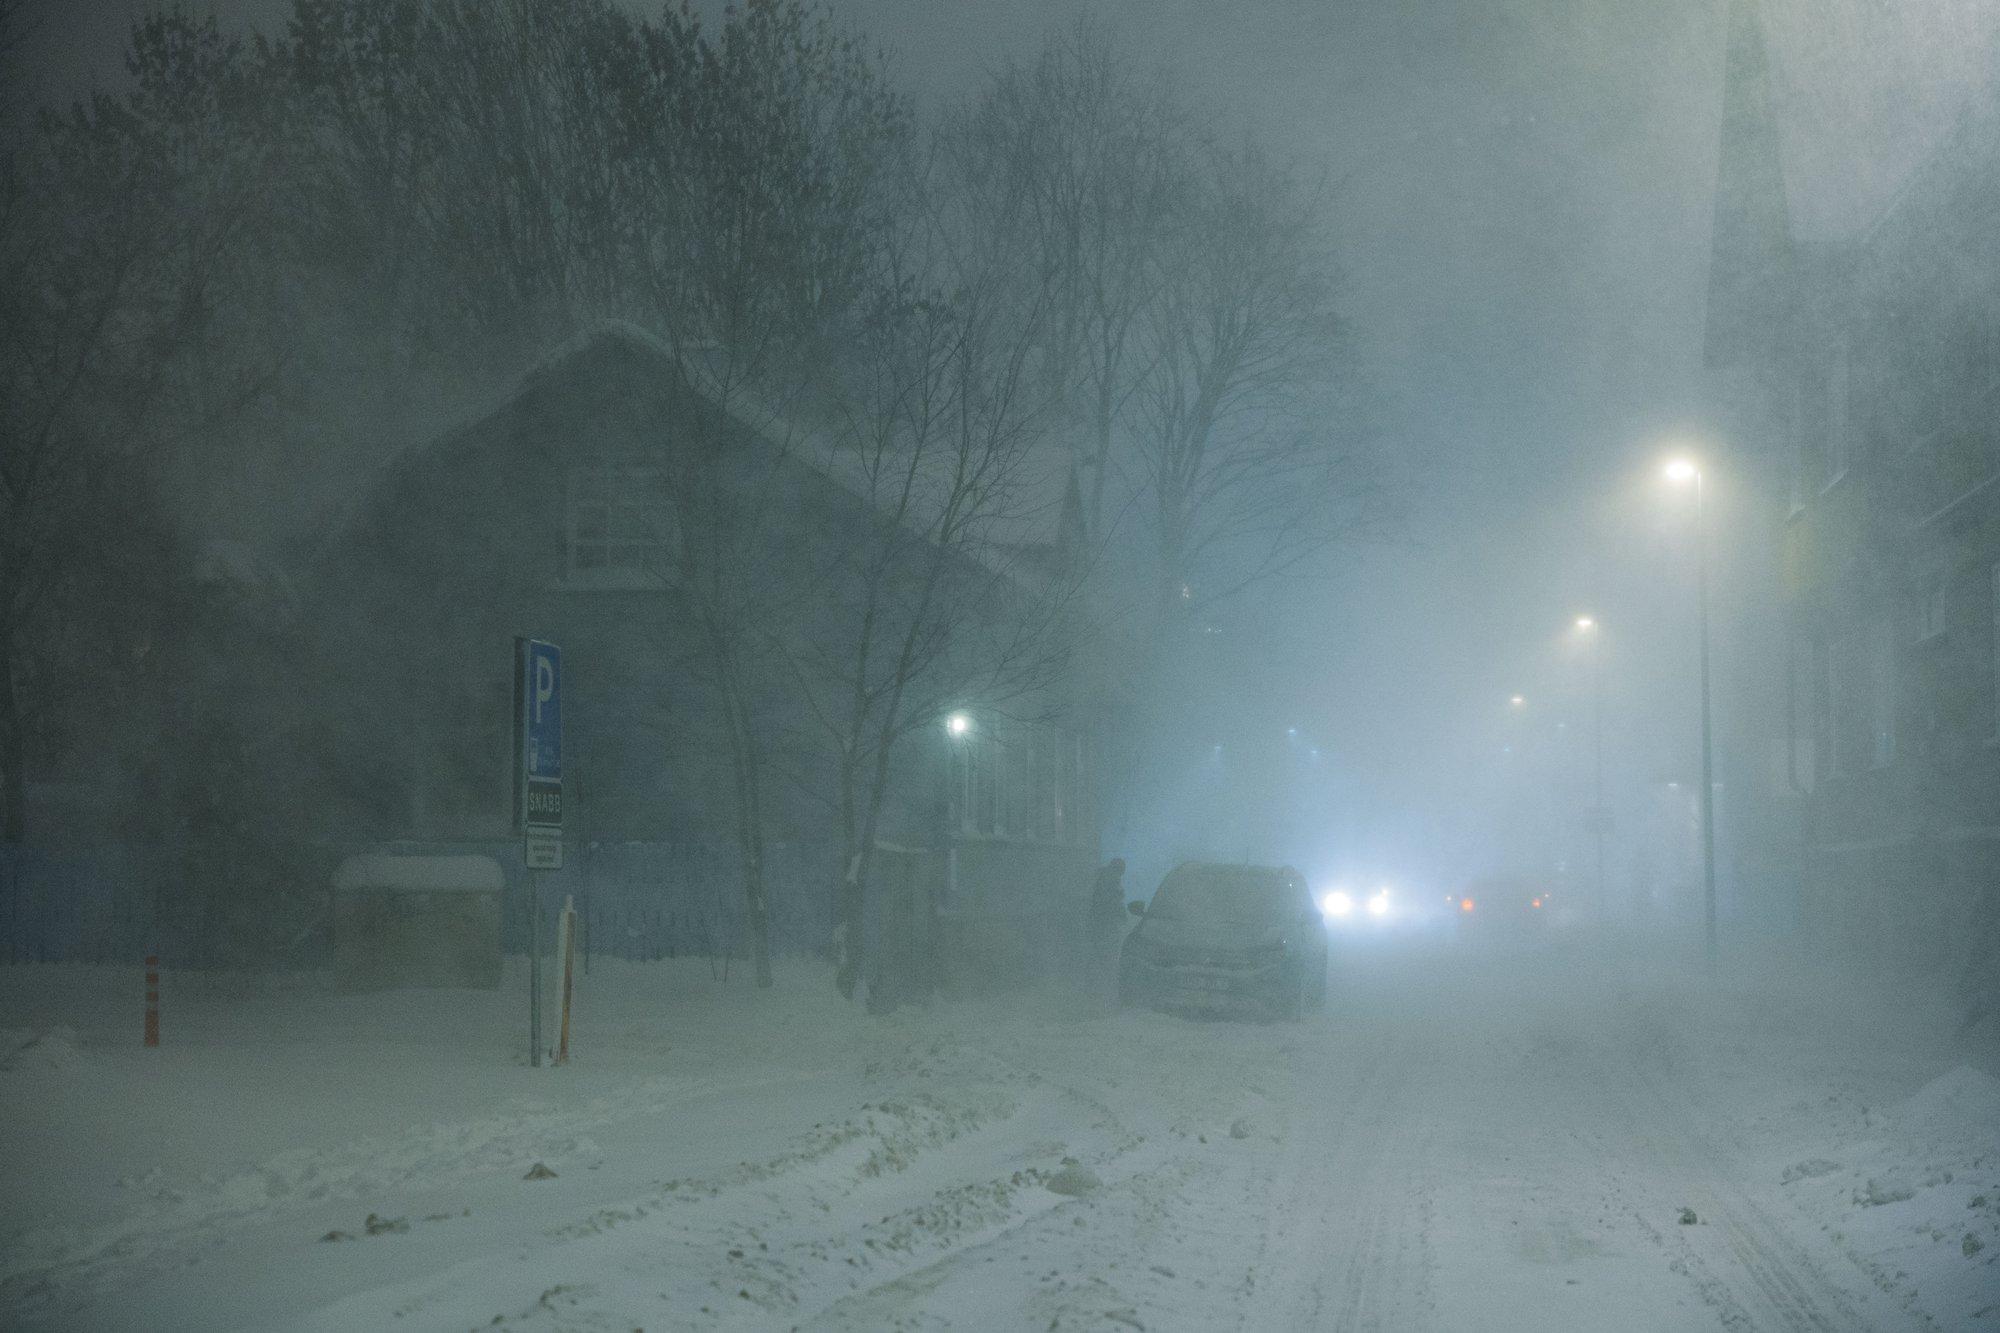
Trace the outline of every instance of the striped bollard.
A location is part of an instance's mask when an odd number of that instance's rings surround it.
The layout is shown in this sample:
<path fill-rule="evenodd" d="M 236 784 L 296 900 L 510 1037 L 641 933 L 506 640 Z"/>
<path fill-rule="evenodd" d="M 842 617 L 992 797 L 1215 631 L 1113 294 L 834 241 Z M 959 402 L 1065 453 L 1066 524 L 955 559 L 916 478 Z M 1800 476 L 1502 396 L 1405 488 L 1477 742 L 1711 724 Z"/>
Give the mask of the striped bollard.
<path fill-rule="evenodd" d="M 156 1048 L 159 1044 L 159 976 L 157 955 L 148 955 L 145 960 L 146 970 L 146 987 L 144 1021 L 144 1046 Z"/>

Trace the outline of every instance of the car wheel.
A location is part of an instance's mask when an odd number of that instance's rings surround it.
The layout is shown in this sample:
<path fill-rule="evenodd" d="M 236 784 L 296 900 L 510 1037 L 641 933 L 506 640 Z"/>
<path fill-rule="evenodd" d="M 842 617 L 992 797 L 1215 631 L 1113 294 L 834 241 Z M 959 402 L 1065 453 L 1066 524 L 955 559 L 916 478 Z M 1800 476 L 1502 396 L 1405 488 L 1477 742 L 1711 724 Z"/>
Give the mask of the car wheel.
<path fill-rule="evenodd" d="M 1130 968 L 1121 957 L 1121 964 L 1118 970 L 1116 987 L 1117 1001 L 1120 1007 L 1131 1007 L 1140 1003 L 1139 988 Z"/>
<path fill-rule="evenodd" d="M 1277 1015 L 1282 1021 L 1293 1023 L 1301 1021 L 1306 1011 L 1308 1003 L 1308 986 L 1304 976 L 1281 982 L 1274 1006 Z"/>

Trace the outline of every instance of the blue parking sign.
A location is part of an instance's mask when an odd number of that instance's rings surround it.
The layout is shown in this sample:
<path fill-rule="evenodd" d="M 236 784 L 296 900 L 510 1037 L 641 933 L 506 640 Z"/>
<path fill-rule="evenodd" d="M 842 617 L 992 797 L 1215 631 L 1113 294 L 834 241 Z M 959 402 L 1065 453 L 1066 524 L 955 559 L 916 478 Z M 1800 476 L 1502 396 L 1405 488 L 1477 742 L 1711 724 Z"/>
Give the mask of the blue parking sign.
<path fill-rule="evenodd" d="M 561 654 L 557 645 L 527 638 L 515 639 L 515 753 L 516 757 L 515 814 L 517 827 L 560 830 L 562 818 Z"/>

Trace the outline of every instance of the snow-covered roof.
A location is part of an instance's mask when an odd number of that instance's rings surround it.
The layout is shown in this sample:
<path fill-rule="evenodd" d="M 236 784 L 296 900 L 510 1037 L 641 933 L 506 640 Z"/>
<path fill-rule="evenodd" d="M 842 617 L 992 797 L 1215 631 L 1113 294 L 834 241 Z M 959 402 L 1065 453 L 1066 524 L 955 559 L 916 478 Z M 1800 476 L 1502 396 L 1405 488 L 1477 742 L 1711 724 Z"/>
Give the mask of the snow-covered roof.
<path fill-rule="evenodd" d="M 869 453 L 845 440 L 829 405 L 802 394 L 797 402 L 778 404 L 738 382 L 724 386 L 714 346 L 691 347 L 680 353 L 665 340 L 627 320 L 608 320 L 558 345 L 524 377 L 524 386 L 602 341 L 620 341 L 677 369 L 693 390 L 725 401 L 729 415 L 764 441 L 815 470 L 866 507 L 880 511 L 892 496 L 869 475 Z M 1062 512 L 1067 457 L 1058 450 L 1026 451 L 1012 462 L 1006 488 L 1011 504 L 981 513 L 968 545 L 971 555 L 996 572 L 1017 576 L 1028 574 L 1021 555 L 1053 544 Z M 946 450 L 938 450 L 935 464 L 918 477 L 903 525 L 916 536 L 929 536 L 949 495 L 950 459 Z M 886 473 L 898 472 L 893 460 Z"/>
<path fill-rule="evenodd" d="M 400 451 L 343 513 L 334 530 L 349 530 L 370 501 L 433 449 L 463 438 L 479 424 L 514 409 L 541 386 L 562 375 L 566 367 L 601 347 L 622 346 L 658 363 L 694 391 L 722 404 L 731 418 L 775 449 L 817 472 L 864 507 L 882 511 L 885 497 L 869 483 L 863 452 L 845 444 L 827 405 L 801 395 L 799 401 L 779 405 L 739 382 L 724 383 L 718 350 L 709 344 L 677 349 L 670 341 L 628 320 L 607 318 L 569 336 L 540 355 L 505 393 L 470 415 L 460 425 Z M 1062 519 L 1068 462 L 1066 451 L 1049 444 L 1018 459 L 1009 478 L 1010 505 L 981 513 L 965 549 L 988 569 L 1014 579 L 1032 580 L 1047 571 L 1038 556 L 1055 548 Z M 919 483 L 915 504 L 902 517 L 904 528 L 928 540 L 946 492 L 944 478 L 951 465 L 941 450 L 936 468 Z"/>
<path fill-rule="evenodd" d="M 505 886 L 505 875 L 496 860 L 490 856 L 466 854 L 446 855 L 400 855 L 373 853 L 347 857 L 338 867 L 332 884 L 336 892 L 366 889 L 432 892 L 501 892 Z"/>

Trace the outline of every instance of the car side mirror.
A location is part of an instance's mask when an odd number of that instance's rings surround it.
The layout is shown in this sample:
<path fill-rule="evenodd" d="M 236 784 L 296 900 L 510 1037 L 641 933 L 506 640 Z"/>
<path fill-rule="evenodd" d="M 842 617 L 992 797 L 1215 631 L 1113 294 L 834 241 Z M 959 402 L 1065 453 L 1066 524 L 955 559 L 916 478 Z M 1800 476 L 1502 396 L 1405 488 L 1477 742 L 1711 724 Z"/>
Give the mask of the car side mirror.
<path fill-rule="evenodd" d="M 1146 909 L 1145 902 L 1134 900 L 1128 902 L 1127 909 L 1130 914 L 1135 917 L 1142 917 L 1145 913 Z"/>

